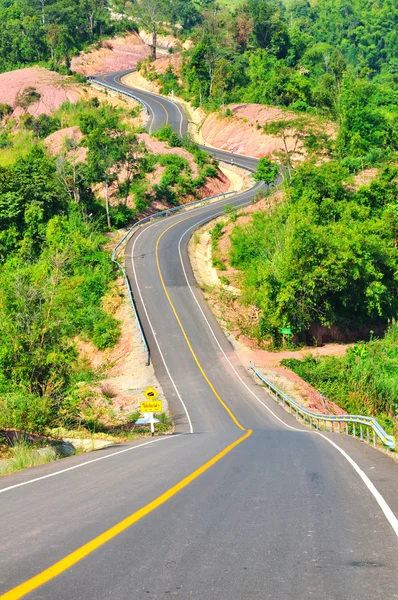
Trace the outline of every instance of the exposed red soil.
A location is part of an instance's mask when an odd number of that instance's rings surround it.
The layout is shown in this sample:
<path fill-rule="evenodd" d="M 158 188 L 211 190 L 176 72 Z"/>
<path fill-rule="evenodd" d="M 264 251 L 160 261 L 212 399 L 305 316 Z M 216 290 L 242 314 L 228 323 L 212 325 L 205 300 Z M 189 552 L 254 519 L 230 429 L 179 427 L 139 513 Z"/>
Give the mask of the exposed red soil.
<path fill-rule="evenodd" d="M 354 192 L 361 186 L 370 184 L 374 179 L 376 179 L 380 171 L 379 169 L 375 168 L 368 168 L 370 169 L 365 169 L 353 177 L 353 185 L 347 185 L 347 189 Z"/>
<path fill-rule="evenodd" d="M 71 65 L 72 70 L 85 75 L 90 76 L 102 73 L 107 73 L 119 71 L 135 67 L 138 61 L 142 61 L 150 55 L 150 49 L 136 33 L 131 33 L 124 37 L 120 36 L 103 41 L 98 49 L 92 49 L 73 58 Z"/>
<path fill-rule="evenodd" d="M 211 145 L 226 150 L 259 158 L 266 155 L 272 155 L 284 150 L 284 145 L 279 136 L 265 134 L 262 127 L 267 123 L 278 121 L 289 121 L 299 117 L 293 112 L 256 104 L 236 104 L 229 107 L 234 116 L 222 117 L 216 113 L 210 114 L 204 121 L 201 132 L 205 141 Z M 316 127 L 321 129 L 330 136 L 334 136 L 334 130 L 332 124 L 315 124 L 309 117 L 308 122 L 310 128 Z M 297 151 L 293 158 L 297 161 L 303 160 L 305 156 L 305 151 L 303 146 L 300 142 L 297 146 Z M 295 147 L 294 130 L 292 130 L 292 136 L 287 138 L 287 146 L 289 151 L 293 151 Z"/>
<path fill-rule="evenodd" d="M 157 35 L 157 45 L 163 48 L 175 48 L 181 47 L 184 49 L 190 49 L 193 44 L 191 40 L 185 40 L 182 44 L 177 38 L 172 35 Z M 152 45 L 152 33 L 141 30 L 139 33 L 139 35 L 144 42 L 148 45 Z"/>
<path fill-rule="evenodd" d="M 49 114 L 56 109 L 65 101 L 75 102 L 83 95 L 83 91 L 67 77 L 64 77 L 55 72 L 37 67 L 31 67 L 0 74 L 0 103 L 6 103 L 12 106 L 14 110 L 14 116 L 22 115 L 25 111 L 20 107 L 16 107 L 17 96 L 28 87 L 34 87 L 41 97 L 39 101 L 31 105 L 26 111 L 33 115 L 37 116 L 44 113 Z"/>
<path fill-rule="evenodd" d="M 56 156 L 65 152 L 65 146 L 66 140 L 73 140 L 77 147 L 83 136 L 78 126 L 73 126 L 62 129 L 55 132 L 46 138 L 44 142 L 51 154 Z M 79 147 L 74 150 L 66 153 L 68 157 L 72 158 L 72 153 L 74 162 L 84 162 L 87 156 L 87 148 L 83 147 Z"/>
<path fill-rule="evenodd" d="M 175 74 L 179 76 L 180 74 L 183 62 L 182 55 L 179 53 L 173 53 L 160 56 L 153 62 L 149 64 L 149 69 L 159 74 L 163 74 L 171 67 Z"/>
<path fill-rule="evenodd" d="M 197 165 L 194 160 L 193 156 L 186 150 L 182 148 L 169 148 L 166 143 L 152 138 L 147 133 L 143 133 L 136 136 L 155 154 L 169 154 L 178 155 L 187 160 L 192 173 L 192 178 L 196 178 L 199 174 Z M 197 195 L 200 199 L 229 191 L 231 184 L 227 176 L 219 171 L 216 177 L 207 179 L 204 186 L 196 190 Z M 151 186 L 160 182 L 162 176 L 166 168 L 157 164 L 156 169 L 153 173 L 148 174 L 147 179 Z M 114 206 L 120 203 L 120 199 L 117 195 L 118 189 L 117 182 L 113 182 L 109 188 L 109 198 L 110 204 Z M 165 209 L 167 206 L 157 202 L 153 202 L 141 216 L 146 216 Z M 105 189 L 102 184 L 98 184 L 94 189 L 101 198 L 105 199 Z M 135 205 L 134 196 L 130 195 L 127 200 L 127 206 L 134 208 Z M 183 203 L 188 203 L 198 198 L 189 195 L 183 198 Z M 119 180 L 122 181 L 124 176 L 123 171 L 119 174 Z"/>

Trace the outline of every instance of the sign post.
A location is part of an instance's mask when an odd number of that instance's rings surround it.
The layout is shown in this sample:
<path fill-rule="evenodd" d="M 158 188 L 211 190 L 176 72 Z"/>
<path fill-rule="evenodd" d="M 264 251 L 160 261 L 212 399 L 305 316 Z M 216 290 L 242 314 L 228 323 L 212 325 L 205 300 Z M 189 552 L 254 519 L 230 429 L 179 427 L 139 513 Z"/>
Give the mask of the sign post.
<path fill-rule="evenodd" d="M 150 387 L 144 392 L 144 396 L 148 399 L 145 401 L 140 402 L 140 412 L 144 414 L 144 417 L 137 420 L 135 424 L 141 425 L 146 424 L 150 424 L 151 428 L 151 433 L 154 437 L 154 424 L 160 421 L 154 417 L 154 413 L 158 413 L 162 412 L 162 400 L 156 400 L 158 393 L 157 391 Z"/>

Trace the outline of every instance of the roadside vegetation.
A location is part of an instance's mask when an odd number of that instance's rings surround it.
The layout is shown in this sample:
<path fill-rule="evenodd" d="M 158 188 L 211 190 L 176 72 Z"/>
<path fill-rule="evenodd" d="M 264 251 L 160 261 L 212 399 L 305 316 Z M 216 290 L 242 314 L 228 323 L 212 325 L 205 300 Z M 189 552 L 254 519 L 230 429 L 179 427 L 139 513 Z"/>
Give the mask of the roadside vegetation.
<path fill-rule="evenodd" d="M 3 146 L 0 150 L 0 409 L 0 428 L 36 433 L 52 439 L 54 428 L 112 435 L 114 439 L 125 439 L 132 435 L 144 434 L 146 429 L 133 426 L 132 421 L 138 415 L 122 415 L 120 419 L 112 412 L 112 400 L 92 390 L 104 374 L 94 370 L 79 354 L 77 341 L 87 341 L 100 351 L 113 347 L 119 341 L 120 325 L 114 315 L 122 293 L 116 282 L 117 273 L 110 259 L 108 234 L 114 229 L 127 225 L 155 200 L 167 206 L 179 203 L 186 197 L 193 197 L 208 178 L 217 175 L 216 163 L 187 137 L 180 141 L 169 127 L 158 131 L 156 137 L 168 146 L 182 146 L 197 166 L 197 176 L 193 177 L 189 161 L 176 154 L 153 154 L 139 137 L 141 129 L 136 124 L 136 111 L 99 102 L 95 98 L 71 104 L 66 103 L 50 115 L 33 116 L 25 112 L 17 122 L 4 107 L 2 123 Z M 73 128 L 74 137 L 66 138 L 55 154 L 49 151 L 47 141 L 55 132 Z M 163 168 L 159 182 L 152 186 L 147 176 Z M 172 423 L 163 415 L 158 431 L 169 431 Z"/>
<path fill-rule="evenodd" d="M 309 356 L 303 360 L 291 359 L 282 359 L 282 364 L 293 370 L 322 393 L 330 400 L 335 402 L 350 414 L 362 414 L 375 416 L 388 433 L 398 435 L 396 416 L 398 415 L 398 325 L 393 325 L 383 339 L 374 339 L 367 343 L 358 344 L 349 348 L 344 357 L 321 357 L 317 358 Z"/>
<path fill-rule="evenodd" d="M 339 327 L 348 338 L 355 336 L 354 332 L 384 326 L 397 315 L 398 287 L 397 273 L 398 263 L 397 240 L 398 225 L 396 203 L 398 188 L 398 168 L 390 166 L 385 167 L 373 182 L 352 191 L 345 182 L 349 177 L 349 171 L 335 162 L 328 162 L 321 166 L 307 164 L 296 169 L 291 185 L 286 192 L 286 198 L 271 210 L 256 213 L 249 224 L 236 227 L 231 235 L 230 263 L 243 272 L 243 300 L 258 307 L 261 311 L 257 329 L 252 333 L 260 340 L 271 339 L 276 346 L 282 342 L 281 328 L 291 328 L 297 340 L 311 343 L 315 324 L 327 327 Z"/>
<path fill-rule="evenodd" d="M 111 20 L 110 3 L 106 0 L 75 0 L 69 4 L 61 0 L 46 0 L 34 2 L 30 0 L 0 0 L 0 18 L 2 25 L 0 36 L 0 73 L 34 64 L 38 64 L 67 75 L 70 69 L 71 57 L 95 42 L 99 42 L 104 37 L 132 29 L 135 25 L 125 19 Z"/>

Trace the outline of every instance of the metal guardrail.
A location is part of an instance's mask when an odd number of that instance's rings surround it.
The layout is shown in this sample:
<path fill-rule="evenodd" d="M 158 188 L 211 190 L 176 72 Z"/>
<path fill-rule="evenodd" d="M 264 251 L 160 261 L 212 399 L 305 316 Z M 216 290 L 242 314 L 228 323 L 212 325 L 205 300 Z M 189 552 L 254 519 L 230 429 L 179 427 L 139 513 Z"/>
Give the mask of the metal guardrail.
<path fill-rule="evenodd" d="M 147 104 L 140 98 L 133 93 L 126 90 L 121 90 L 109 84 L 102 81 L 98 80 L 93 76 L 89 76 L 87 79 L 91 82 L 103 87 L 111 90 L 119 94 L 127 96 L 135 100 L 142 105 L 145 111 L 147 116 L 147 120 L 145 125 L 147 125 L 150 118 L 150 113 Z"/>
<path fill-rule="evenodd" d="M 276 401 L 284 406 L 289 407 L 291 413 L 295 415 L 297 419 L 302 416 L 304 423 L 320 431 L 321 423 L 324 423 L 324 430 L 327 431 L 327 424 L 330 423 L 330 427 L 329 431 L 334 432 L 350 434 L 350 429 L 353 437 L 356 437 L 356 427 L 359 426 L 359 439 L 364 442 L 364 435 L 363 428 L 366 427 L 366 441 L 370 444 L 370 429 L 373 433 L 373 445 L 376 446 L 376 435 L 384 445 L 391 449 L 395 449 L 395 443 L 394 438 L 386 433 L 375 418 L 361 415 L 326 415 L 310 411 L 299 404 L 278 388 L 270 381 L 250 363 L 250 368 L 275 396 Z M 334 424 L 338 424 L 336 428 Z"/>

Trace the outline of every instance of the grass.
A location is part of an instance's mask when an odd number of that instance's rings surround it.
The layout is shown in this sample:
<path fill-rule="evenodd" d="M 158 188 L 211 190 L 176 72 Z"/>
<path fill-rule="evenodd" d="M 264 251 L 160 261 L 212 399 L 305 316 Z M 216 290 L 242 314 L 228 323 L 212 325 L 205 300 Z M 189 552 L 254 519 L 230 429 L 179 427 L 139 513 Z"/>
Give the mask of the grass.
<path fill-rule="evenodd" d="M 2 464 L 0 462 L 0 475 L 6 475 L 30 467 L 51 462 L 55 459 L 51 453 L 42 455 L 43 454 L 38 453 L 38 447 L 34 445 L 24 438 L 22 437 L 12 445 L 11 450 L 12 457 Z"/>
<path fill-rule="evenodd" d="M 149 426 L 139 426 L 135 425 L 135 421 L 142 416 L 138 410 L 128 416 L 125 423 L 107 426 L 102 424 L 98 424 L 98 430 L 95 432 L 83 427 L 71 430 L 63 427 L 54 428 L 47 431 L 47 434 L 56 439 L 67 438 L 79 440 L 85 439 L 98 440 L 104 440 L 118 442 L 122 442 L 134 440 L 150 435 L 150 430 Z M 159 435 L 172 433 L 174 427 L 172 419 L 165 413 L 161 413 L 154 416 L 159 419 L 159 423 L 155 425 L 155 434 Z"/>
<path fill-rule="evenodd" d="M 93 433 L 83 428 L 76 430 L 69 430 L 61 427 L 49 430 L 47 434 L 53 438 L 57 439 L 68 438 L 79 440 L 85 439 L 98 440 L 107 440 L 117 443 L 130 441 L 151 436 L 150 426 L 136 426 L 134 422 L 142 415 L 138 412 L 130 414 L 125 425 L 110 426 L 105 428 L 104 432 Z M 10 474 L 31 467 L 52 462 L 58 458 L 54 453 L 42 454 L 37 451 L 43 446 L 31 442 L 22 436 L 18 439 L 10 446 L 2 450 L 3 461 L 0 460 L 0 476 Z M 155 424 L 155 434 L 159 435 L 172 433 L 174 428 L 172 419 L 165 413 L 162 413 L 154 415 L 159 419 L 159 423 Z M 76 452 L 87 451 L 87 449 L 81 449 L 77 448 Z"/>
<path fill-rule="evenodd" d="M 37 140 L 34 140 L 32 132 L 22 130 L 19 132 L 10 136 L 11 141 L 11 145 L 4 148 L 0 149 L 0 167 L 6 167 L 13 164 L 18 158 L 25 156 L 30 152 L 33 146 L 37 144 Z"/>

